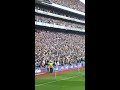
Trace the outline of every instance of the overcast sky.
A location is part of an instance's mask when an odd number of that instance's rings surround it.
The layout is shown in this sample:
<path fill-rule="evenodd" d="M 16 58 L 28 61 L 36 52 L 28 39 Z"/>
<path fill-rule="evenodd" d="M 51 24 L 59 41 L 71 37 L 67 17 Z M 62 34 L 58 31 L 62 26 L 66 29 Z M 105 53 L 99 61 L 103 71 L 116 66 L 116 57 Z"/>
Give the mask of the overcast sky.
<path fill-rule="evenodd" d="M 85 0 L 79 0 L 82 2 L 85 4 Z"/>

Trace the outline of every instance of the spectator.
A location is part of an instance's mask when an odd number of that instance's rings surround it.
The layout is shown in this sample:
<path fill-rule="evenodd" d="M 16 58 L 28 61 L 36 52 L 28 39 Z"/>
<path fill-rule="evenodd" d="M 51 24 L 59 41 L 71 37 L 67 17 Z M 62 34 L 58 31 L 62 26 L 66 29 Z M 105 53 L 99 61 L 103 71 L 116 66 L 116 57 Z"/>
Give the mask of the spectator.
<path fill-rule="evenodd" d="M 50 13 L 59 15 L 71 18 L 81 20 L 85 21 L 84 20 L 86 19 L 82 18 L 76 17 L 74 15 L 70 14 L 69 15 L 62 13 L 58 11 L 49 10 L 44 8 L 38 7 L 36 5 L 35 9 L 38 10 Z"/>
<path fill-rule="evenodd" d="M 42 30 L 36 30 L 35 35 L 35 63 L 36 67 L 38 65 L 45 66 L 43 65 L 48 65 L 48 63 L 50 60 L 53 61 L 57 61 L 57 63 L 55 64 L 59 65 L 63 63 L 64 64 L 69 63 L 71 64 L 75 62 L 75 63 L 77 62 L 75 61 L 80 59 L 78 58 L 85 57 L 85 37 L 84 35 L 80 35 L 67 33 L 68 34 L 61 32 L 53 32 Z"/>
<path fill-rule="evenodd" d="M 85 12 L 85 4 L 83 3 L 79 0 L 51 0 L 51 2 L 64 6 L 74 9 L 80 11 Z"/>
<path fill-rule="evenodd" d="M 76 23 L 73 23 L 69 21 L 60 20 L 46 17 L 40 16 L 35 16 L 35 21 L 46 23 L 51 24 L 62 26 L 69 28 L 83 28 L 84 26 L 80 24 Z"/>

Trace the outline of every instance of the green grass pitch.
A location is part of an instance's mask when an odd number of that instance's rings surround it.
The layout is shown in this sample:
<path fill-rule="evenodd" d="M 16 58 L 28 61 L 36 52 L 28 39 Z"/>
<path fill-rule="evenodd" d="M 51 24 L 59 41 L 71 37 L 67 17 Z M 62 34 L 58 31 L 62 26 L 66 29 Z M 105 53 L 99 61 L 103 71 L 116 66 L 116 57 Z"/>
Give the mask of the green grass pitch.
<path fill-rule="evenodd" d="M 56 76 L 56 80 L 54 76 L 50 76 L 43 78 L 36 78 L 35 81 L 35 90 L 85 90 L 85 70 L 80 70 L 78 73 L 78 71 L 61 74 L 59 74 Z"/>

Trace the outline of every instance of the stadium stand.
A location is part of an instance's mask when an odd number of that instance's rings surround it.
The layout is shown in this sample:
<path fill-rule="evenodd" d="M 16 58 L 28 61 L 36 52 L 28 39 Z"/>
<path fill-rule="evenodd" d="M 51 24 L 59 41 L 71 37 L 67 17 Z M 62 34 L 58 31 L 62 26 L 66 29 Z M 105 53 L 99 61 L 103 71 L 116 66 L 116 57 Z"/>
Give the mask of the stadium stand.
<path fill-rule="evenodd" d="M 74 9 L 80 11 L 85 12 L 85 7 L 84 3 L 83 3 L 79 0 L 50 0 L 51 2 L 64 6 Z"/>
<path fill-rule="evenodd" d="M 84 26 L 81 25 L 76 23 L 72 23 L 67 21 L 60 20 L 47 17 L 41 16 L 35 16 L 35 21 L 47 23 L 52 24 L 54 24 L 67 27 L 76 28 L 80 28 Z"/>
<path fill-rule="evenodd" d="M 62 13 L 58 11 L 51 9 L 47 9 L 42 7 L 36 6 L 35 8 L 36 10 L 40 10 L 48 13 L 51 13 L 63 16 L 76 19 L 80 20 L 84 20 L 84 18 L 80 18 L 80 15 L 79 17 L 75 17 L 74 15 Z"/>
<path fill-rule="evenodd" d="M 85 36 L 83 35 L 79 35 L 67 33 L 59 32 L 54 32 L 42 30 L 36 30 L 35 35 L 35 59 L 36 65 L 45 65 L 44 61 L 45 62 L 46 62 L 50 60 L 53 61 L 57 62 L 62 63 L 63 60 L 64 62 L 65 63 L 75 63 L 77 59 L 78 61 L 80 58 L 85 56 Z"/>
<path fill-rule="evenodd" d="M 35 66 L 38 67 L 45 67 L 45 66 L 49 61 L 53 61 L 55 64 L 59 65 L 76 63 L 82 59 L 85 60 L 85 31 L 84 33 L 80 31 L 78 33 L 80 34 L 70 33 L 65 33 L 66 29 L 64 27 L 64 30 L 59 30 L 60 32 L 59 31 L 58 33 L 58 28 L 42 26 L 38 25 L 35 24 L 35 26 L 38 28 L 35 28 Z M 52 16 L 47 15 L 43 15 L 39 13 L 35 13 L 35 22 L 40 22 L 45 23 L 62 26 L 72 28 L 85 28 L 85 24 L 86 23 L 82 24 L 78 22 L 67 20 L 62 19 Z M 68 11 L 61 10 L 57 8 L 52 8 L 46 5 L 42 6 L 44 4 L 40 3 L 39 4 L 35 4 L 35 10 L 39 10 L 55 14 L 71 18 L 81 20 L 85 20 L 85 16 L 80 15 L 75 13 L 72 13 Z M 38 2 L 42 2 L 50 4 L 53 3 L 57 4 L 74 9 L 75 10 L 85 12 L 85 5 L 81 2 L 78 0 L 39 0 L 40 1 Z M 54 29 L 54 31 L 49 30 L 51 29 Z M 76 32 L 75 30 L 72 32 Z M 39 1 L 37 0 L 35 0 L 35 1 Z"/>

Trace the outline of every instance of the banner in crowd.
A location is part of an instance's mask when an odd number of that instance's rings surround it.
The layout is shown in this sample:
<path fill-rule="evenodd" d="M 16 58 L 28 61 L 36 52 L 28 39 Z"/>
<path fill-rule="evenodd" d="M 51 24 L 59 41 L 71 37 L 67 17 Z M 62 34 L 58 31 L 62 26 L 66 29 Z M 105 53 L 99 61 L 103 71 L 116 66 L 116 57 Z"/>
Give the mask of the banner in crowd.
<path fill-rule="evenodd" d="M 35 74 L 43 74 L 47 72 L 46 68 L 42 68 L 38 67 L 36 68 L 35 69 Z"/>
<path fill-rule="evenodd" d="M 35 70 L 35 74 L 38 73 L 42 72 L 41 71 L 41 69 L 36 67 Z"/>
<path fill-rule="evenodd" d="M 80 64 L 76 64 L 68 65 L 69 64 L 62 66 L 54 66 L 54 71 L 60 71 L 67 70 L 71 69 L 80 68 L 83 66 L 79 63 Z M 35 68 L 35 74 L 43 74 L 48 72 L 49 70 L 49 68 L 47 67 L 45 68 Z"/>
<path fill-rule="evenodd" d="M 54 70 L 59 71 L 72 69 L 77 68 L 81 68 L 81 64 L 71 64 L 73 65 L 68 65 L 60 66 L 56 66 L 55 65 Z"/>

